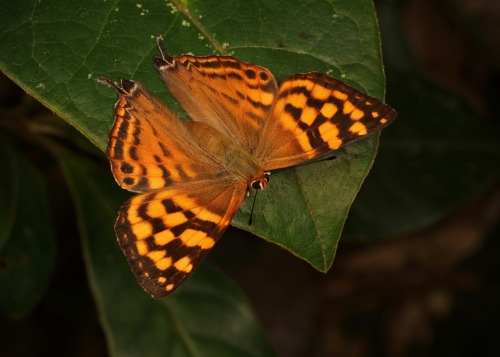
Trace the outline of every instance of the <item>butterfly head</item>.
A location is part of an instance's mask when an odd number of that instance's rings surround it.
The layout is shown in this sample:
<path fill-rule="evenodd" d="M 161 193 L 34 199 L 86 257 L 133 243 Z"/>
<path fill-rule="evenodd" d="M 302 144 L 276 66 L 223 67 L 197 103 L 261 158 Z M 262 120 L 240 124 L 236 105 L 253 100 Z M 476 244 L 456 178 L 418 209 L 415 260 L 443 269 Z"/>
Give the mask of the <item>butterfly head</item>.
<path fill-rule="evenodd" d="M 268 185 L 269 182 L 270 172 L 265 172 L 262 177 L 252 180 L 249 186 L 250 187 L 256 190 L 261 190 L 265 189 Z"/>

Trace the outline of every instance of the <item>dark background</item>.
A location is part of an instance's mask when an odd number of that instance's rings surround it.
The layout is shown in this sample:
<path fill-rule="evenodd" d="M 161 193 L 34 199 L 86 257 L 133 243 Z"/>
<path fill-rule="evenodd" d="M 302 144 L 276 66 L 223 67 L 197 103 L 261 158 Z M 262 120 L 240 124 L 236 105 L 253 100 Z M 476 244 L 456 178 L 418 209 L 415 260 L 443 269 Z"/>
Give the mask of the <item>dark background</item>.
<path fill-rule="evenodd" d="M 500 191 L 497 168 L 486 183 L 473 179 L 463 185 L 473 187 L 467 197 L 444 202 L 437 194 L 436 204 L 444 207 L 439 215 L 404 234 L 390 235 L 373 243 L 360 238 L 359 231 L 348 222 L 332 269 L 325 275 L 276 246 L 231 227 L 209 258 L 235 280 L 248 297 L 275 349 L 282 356 L 487 356 L 500 355 L 500 258 Z M 484 126 L 484 137 L 498 136 L 500 109 L 500 2 L 481 0 L 447 1 L 377 1 L 388 85 L 386 101 L 398 110 L 400 122 L 413 111 L 403 105 L 414 102 L 425 106 L 418 91 L 441 91 L 460 100 L 470 113 L 471 127 Z M 73 209 L 61 174 L 51 159 L 27 144 L 24 150 L 44 171 L 52 193 L 50 204 L 56 231 L 58 255 L 47 293 L 31 314 L 13 320 L 6 318 L 0 319 L 1 355 L 57 355 L 94 356 L 107 354 L 106 343 L 87 284 L 77 233 Z M 0 110 L 4 117 L 16 115 L 29 119 L 52 115 L 6 78 L 1 76 Z M 381 137 L 379 158 L 375 161 L 374 175 L 387 167 L 377 162 L 391 161 L 391 146 L 384 147 L 384 136 L 398 135 L 396 130 Z M 443 190 L 461 180 L 459 171 L 444 177 L 437 191 Z M 422 115 L 420 130 L 431 132 L 437 130 L 433 121 Z M 58 123 L 48 128 L 47 134 L 57 136 L 58 130 L 72 130 Z M 2 123 L 18 136 L 23 144 L 22 128 Z M 422 113 L 444 111 L 437 100 L 434 107 L 427 107 Z M 445 164 L 434 169 L 421 165 L 431 174 L 448 170 Z M 416 78 L 424 84 L 416 89 L 408 87 Z M 476 149 L 466 142 L 461 150 L 471 153 Z M 423 189 L 409 181 L 407 189 Z M 68 142 L 63 142 L 72 150 L 81 150 Z M 478 163 L 486 158 L 477 155 Z M 460 162 L 460 153 L 454 158 Z"/>

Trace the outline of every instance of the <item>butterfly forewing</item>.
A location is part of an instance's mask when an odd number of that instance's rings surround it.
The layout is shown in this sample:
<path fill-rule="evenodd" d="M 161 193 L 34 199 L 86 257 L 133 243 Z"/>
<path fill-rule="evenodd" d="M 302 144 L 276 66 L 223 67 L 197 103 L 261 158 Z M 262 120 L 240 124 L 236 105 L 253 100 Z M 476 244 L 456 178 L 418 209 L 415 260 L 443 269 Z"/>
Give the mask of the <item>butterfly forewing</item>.
<path fill-rule="evenodd" d="M 197 181 L 171 187 L 151 193 L 138 195 L 129 200 L 120 210 L 115 228 L 119 242 L 139 282 L 148 293 L 156 298 L 160 298 L 172 292 L 192 273 L 200 261 L 213 246 L 230 222 L 234 214 L 240 206 L 246 192 L 246 185 L 241 183 L 218 181 Z"/>
<path fill-rule="evenodd" d="M 315 72 L 293 75 L 284 81 L 281 85 L 275 102 L 263 132 L 258 150 L 256 154 L 261 160 L 265 169 L 270 170 L 292 166 L 339 148 L 344 145 L 354 142 L 374 132 L 380 130 L 394 120 L 396 114 L 394 110 L 377 99 L 366 95 L 345 84 L 326 75 Z"/>
<path fill-rule="evenodd" d="M 228 56 L 217 56 L 197 57 L 184 55 L 180 57 L 174 57 L 170 65 L 168 61 L 157 63 L 157 65 L 168 88 L 193 120 L 205 122 L 240 144 L 242 148 L 250 152 L 257 146 L 259 135 L 274 101 L 277 90 L 277 85 L 273 75 L 267 69 L 251 64 L 242 62 Z"/>

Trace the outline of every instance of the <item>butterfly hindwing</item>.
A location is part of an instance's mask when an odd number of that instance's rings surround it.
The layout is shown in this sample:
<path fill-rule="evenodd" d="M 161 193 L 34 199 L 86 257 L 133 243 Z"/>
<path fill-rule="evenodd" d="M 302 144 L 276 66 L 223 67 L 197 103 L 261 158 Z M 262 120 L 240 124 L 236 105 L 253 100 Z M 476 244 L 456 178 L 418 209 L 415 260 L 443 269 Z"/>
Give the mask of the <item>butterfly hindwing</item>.
<path fill-rule="evenodd" d="M 212 247 L 227 227 L 245 196 L 246 184 L 211 180 L 205 182 L 199 181 L 173 186 L 162 190 L 135 196 L 122 206 L 115 227 L 119 242 L 139 283 L 153 297 L 160 298 L 169 294 L 182 284 Z"/>
<path fill-rule="evenodd" d="M 263 133 L 256 155 L 260 157 L 266 170 L 270 170 L 292 166 L 339 148 L 347 144 L 354 142 L 382 129 L 393 121 L 396 115 L 394 110 L 377 99 L 364 94 L 349 86 L 335 79 L 320 73 L 312 72 L 294 75 L 282 82 L 268 121 Z"/>

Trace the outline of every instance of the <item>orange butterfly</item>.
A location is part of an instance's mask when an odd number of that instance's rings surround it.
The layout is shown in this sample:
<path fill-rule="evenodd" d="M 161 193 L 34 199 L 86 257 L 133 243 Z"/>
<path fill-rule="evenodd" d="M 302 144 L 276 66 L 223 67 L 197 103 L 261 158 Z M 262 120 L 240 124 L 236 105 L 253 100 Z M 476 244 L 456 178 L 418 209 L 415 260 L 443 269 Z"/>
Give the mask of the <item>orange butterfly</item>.
<path fill-rule="evenodd" d="M 141 286 L 154 298 L 161 298 L 171 293 L 184 282 L 226 229 L 244 199 L 249 188 L 263 189 L 267 186 L 270 171 L 293 166 L 337 149 L 382 129 L 394 120 L 396 112 L 385 104 L 323 74 L 314 72 L 293 75 L 278 85 L 269 70 L 228 56 L 172 56 L 163 49 L 163 41 L 159 37 L 157 42 L 162 55 L 153 59 L 167 87 L 192 119 L 186 122 L 182 120 L 136 82 L 122 79 L 120 87 L 102 76 L 99 80 L 114 89 L 120 96 L 115 105 L 115 122 L 110 132 L 107 152 L 114 177 L 121 187 L 140 194 L 133 197 L 121 207 L 115 229 L 121 247 Z"/>

